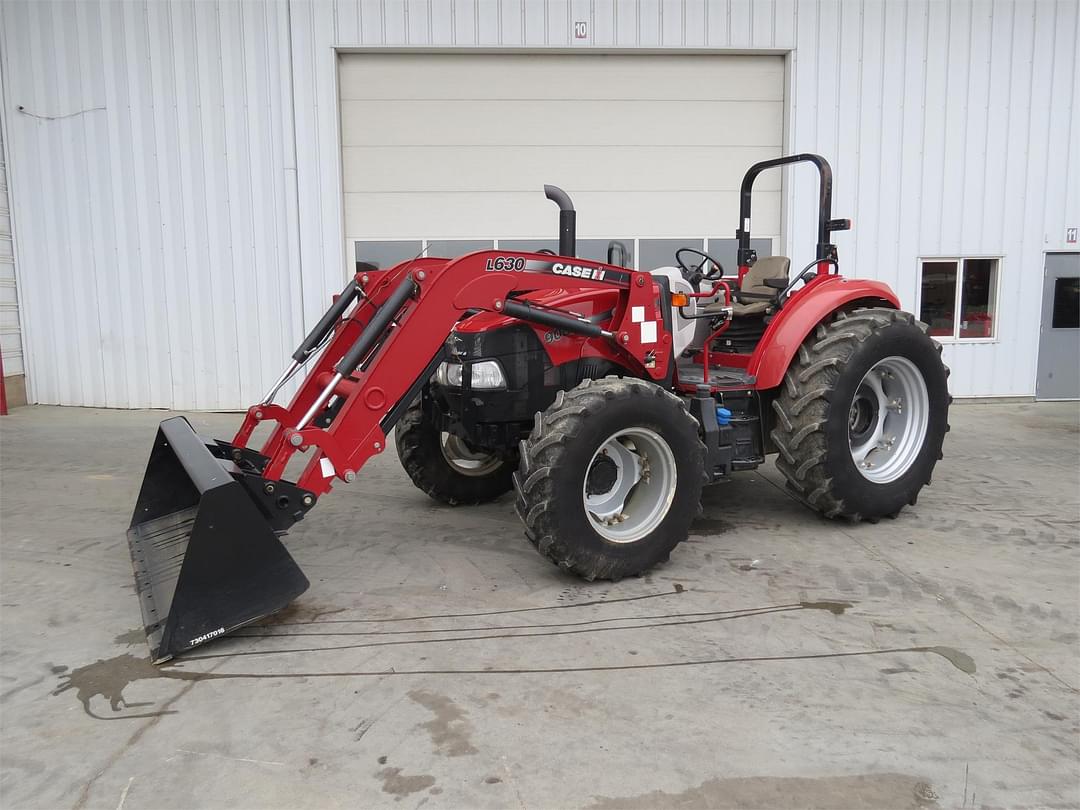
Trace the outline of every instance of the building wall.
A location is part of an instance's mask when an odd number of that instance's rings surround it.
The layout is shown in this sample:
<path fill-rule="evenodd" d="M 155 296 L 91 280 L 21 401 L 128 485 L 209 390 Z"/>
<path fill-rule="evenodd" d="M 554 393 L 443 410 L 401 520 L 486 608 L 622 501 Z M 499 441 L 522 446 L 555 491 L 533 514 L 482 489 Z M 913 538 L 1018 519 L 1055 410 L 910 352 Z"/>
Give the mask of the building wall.
<path fill-rule="evenodd" d="M 856 229 L 837 237 L 845 272 L 883 279 L 894 286 L 908 309 L 916 306 L 919 256 L 981 254 L 1003 256 L 998 342 L 947 346 L 954 393 L 961 395 L 1030 395 L 1034 390 L 1043 250 L 1064 249 L 1064 227 L 1080 220 L 1078 12 L 1073 0 L 1014 2 L 846 2 L 702 0 L 537 0 L 302 2 L 0 3 L 0 49 L 26 332 L 30 396 L 38 402 L 128 407 L 235 408 L 256 399 L 345 276 L 335 48 L 686 49 L 789 52 L 787 148 L 825 154 L 835 167 L 835 215 L 853 217 Z M 816 192 L 810 172 L 786 184 L 787 251 L 797 263 L 812 250 Z M 588 38 L 574 38 L 576 21 L 588 22 Z"/>
<path fill-rule="evenodd" d="M 301 328 L 300 290 L 287 6 L 258 3 L 118 3 L 0 3 L 0 39 L 13 200 L 23 287 L 20 291 L 29 347 L 27 363 L 31 399 L 36 402 L 119 407 L 233 408 L 257 398 L 291 352 Z M 332 197 L 320 205 L 334 208 Z"/>

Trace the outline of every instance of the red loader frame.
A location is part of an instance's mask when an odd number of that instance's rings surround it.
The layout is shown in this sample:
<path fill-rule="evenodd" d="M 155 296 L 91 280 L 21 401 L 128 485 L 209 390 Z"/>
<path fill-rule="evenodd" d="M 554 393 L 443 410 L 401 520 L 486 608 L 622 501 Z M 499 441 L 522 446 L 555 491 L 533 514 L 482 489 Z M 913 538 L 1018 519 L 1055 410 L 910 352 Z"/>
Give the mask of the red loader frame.
<path fill-rule="evenodd" d="M 316 450 L 296 484 L 317 496 L 329 491 L 334 477 L 350 483 L 367 460 L 385 450 L 390 429 L 442 359 L 442 346 L 456 323 L 469 311 L 490 311 L 592 337 L 608 339 L 642 377 L 658 380 L 666 378 L 671 357 L 671 336 L 664 324 L 660 287 L 650 274 L 583 260 L 503 251 L 480 251 L 455 260 L 417 259 L 388 270 L 359 273 L 294 357 L 294 363 L 263 403 L 250 407 L 232 445 L 245 449 L 255 427 L 265 420 L 278 424 L 260 452 L 270 459 L 262 474 L 265 479 L 281 479 L 292 454 L 312 448 Z M 545 309 L 515 299 L 520 294 L 540 290 L 567 289 L 618 289 L 621 291 L 609 330 L 564 312 Z M 331 339 L 287 407 L 266 402 L 327 335 Z M 343 401 L 326 428 L 311 424 L 335 395 Z M 339 321 L 341 311 L 355 299 L 352 311 Z"/>

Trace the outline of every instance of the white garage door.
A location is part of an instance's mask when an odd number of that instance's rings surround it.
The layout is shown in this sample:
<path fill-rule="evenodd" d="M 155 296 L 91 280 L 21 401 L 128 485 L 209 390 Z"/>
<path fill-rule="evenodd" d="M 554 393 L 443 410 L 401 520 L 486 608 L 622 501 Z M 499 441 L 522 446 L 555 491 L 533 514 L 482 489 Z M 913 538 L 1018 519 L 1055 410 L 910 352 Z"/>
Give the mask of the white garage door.
<path fill-rule="evenodd" d="M 540 55 L 348 54 L 339 58 L 346 237 L 350 255 L 385 266 L 428 247 L 428 255 L 454 255 L 484 247 L 528 248 L 555 247 L 557 211 L 541 194 L 544 183 L 559 185 L 571 195 L 578 211 L 579 255 L 601 258 L 609 239 L 626 241 L 637 267 L 667 265 L 677 245 L 707 246 L 732 259 L 740 179 L 750 163 L 782 154 L 784 58 L 776 56 L 664 55 Z M 763 174 L 755 186 L 754 237 L 770 240 L 780 231 L 780 173 Z M 760 255 L 768 255 L 771 241 L 755 243 Z"/>

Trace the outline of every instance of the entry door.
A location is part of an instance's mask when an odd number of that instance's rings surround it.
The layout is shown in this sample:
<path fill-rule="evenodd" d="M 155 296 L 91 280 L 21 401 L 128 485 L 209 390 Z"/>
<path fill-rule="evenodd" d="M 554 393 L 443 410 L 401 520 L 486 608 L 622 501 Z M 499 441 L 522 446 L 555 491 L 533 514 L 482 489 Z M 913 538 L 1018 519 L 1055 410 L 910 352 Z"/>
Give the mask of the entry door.
<path fill-rule="evenodd" d="M 1080 253 L 1051 253 L 1046 255 L 1043 297 L 1042 320 L 1036 389 L 1037 399 L 1080 399 Z"/>

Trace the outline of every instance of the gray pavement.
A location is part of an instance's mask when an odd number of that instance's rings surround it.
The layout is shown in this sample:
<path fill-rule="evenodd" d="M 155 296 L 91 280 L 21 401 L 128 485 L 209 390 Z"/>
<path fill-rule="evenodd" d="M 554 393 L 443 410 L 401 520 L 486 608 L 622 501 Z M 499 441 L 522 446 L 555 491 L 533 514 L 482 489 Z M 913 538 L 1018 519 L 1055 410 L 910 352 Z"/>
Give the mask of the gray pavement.
<path fill-rule="evenodd" d="M 31 407 L 0 419 L 0 807 L 30 808 L 630 807 L 1080 807 L 1080 418 L 1076 404 L 954 405 L 944 461 L 917 504 L 893 521 L 854 526 L 822 520 L 785 496 L 772 464 L 706 491 L 704 515 L 668 564 L 640 579 L 590 584 L 563 575 L 537 555 L 523 537 L 509 497 L 481 508 L 441 508 L 411 486 L 392 452 L 371 463 L 352 486 L 341 485 L 285 540 L 313 585 L 289 610 L 246 635 L 214 642 L 172 667 L 149 666 L 124 536 L 156 423 L 167 413 Z M 229 437 L 240 417 L 205 413 L 192 418 L 203 434 Z"/>

